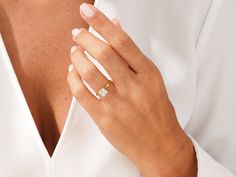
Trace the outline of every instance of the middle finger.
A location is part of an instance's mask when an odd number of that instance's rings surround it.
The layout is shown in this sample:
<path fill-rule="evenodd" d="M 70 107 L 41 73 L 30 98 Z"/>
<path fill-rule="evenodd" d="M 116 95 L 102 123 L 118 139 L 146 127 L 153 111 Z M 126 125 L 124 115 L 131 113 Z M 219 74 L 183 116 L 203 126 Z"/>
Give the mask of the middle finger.
<path fill-rule="evenodd" d="M 74 29 L 72 32 L 74 40 L 81 46 L 91 55 L 102 65 L 111 77 L 114 83 L 116 83 L 114 82 L 121 83 L 124 79 L 124 75 L 126 78 L 132 75 L 132 71 L 129 68 L 127 63 L 107 44 L 93 35 L 93 34 L 88 31 L 84 29 L 78 30 L 80 29 Z"/>

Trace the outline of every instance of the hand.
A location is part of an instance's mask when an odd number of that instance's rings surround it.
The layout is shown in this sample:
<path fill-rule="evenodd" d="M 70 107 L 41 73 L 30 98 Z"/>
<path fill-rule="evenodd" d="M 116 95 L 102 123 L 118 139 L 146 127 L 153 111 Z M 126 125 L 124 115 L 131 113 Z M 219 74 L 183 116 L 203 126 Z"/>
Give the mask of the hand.
<path fill-rule="evenodd" d="M 77 47 L 72 47 L 71 58 L 74 68 L 68 75 L 68 80 L 72 93 L 90 115 L 103 134 L 113 146 L 129 158 L 138 166 L 145 177 L 186 177 L 192 177 L 196 176 L 196 160 L 193 145 L 188 137 L 181 128 L 176 117 L 175 111 L 170 101 L 160 72 L 156 66 L 144 55 L 132 40 L 122 29 L 111 21 L 94 6 L 83 3 L 80 9 L 81 15 L 87 23 L 95 29 L 107 42 L 102 41 L 85 29 L 73 29 L 73 39 L 77 43 Z M 89 91 L 81 79 L 86 81 L 96 92 L 106 84 L 108 80 L 86 56 L 84 50 L 92 56 L 105 68 L 111 78 L 107 96 L 98 98 Z"/>

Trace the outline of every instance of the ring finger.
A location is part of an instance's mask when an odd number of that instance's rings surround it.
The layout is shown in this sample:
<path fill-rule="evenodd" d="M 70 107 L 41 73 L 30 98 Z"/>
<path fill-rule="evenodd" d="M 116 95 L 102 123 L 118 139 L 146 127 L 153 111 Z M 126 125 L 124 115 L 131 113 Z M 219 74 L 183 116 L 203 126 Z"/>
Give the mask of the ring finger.
<path fill-rule="evenodd" d="M 98 69 L 85 55 L 82 48 L 79 46 L 73 46 L 71 50 L 71 60 L 76 70 L 80 75 L 97 94 L 98 90 L 105 86 L 108 81 L 108 80 Z"/>

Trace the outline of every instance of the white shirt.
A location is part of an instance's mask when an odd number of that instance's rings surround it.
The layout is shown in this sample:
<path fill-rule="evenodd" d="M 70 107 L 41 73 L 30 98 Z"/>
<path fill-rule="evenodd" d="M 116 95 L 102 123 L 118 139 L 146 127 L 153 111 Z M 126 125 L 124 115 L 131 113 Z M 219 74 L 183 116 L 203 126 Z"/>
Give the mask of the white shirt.
<path fill-rule="evenodd" d="M 111 18 L 119 17 L 124 30 L 128 32 L 142 50 L 158 67 L 162 73 L 170 99 L 175 108 L 179 122 L 192 139 L 196 151 L 198 163 L 198 177 L 234 177 L 236 173 L 236 110 L 235 106 L 236 96 L 236 4 L 236 0 L 115 0 L 96 0 L 95 5 Z M 89 116 L 73 97 L 64 129 L 52 157 L 50 157 L 40 137 L 4 45 L 3 40 L 0 36 L 0 177 L 136 177 L 141 177 L 140 171 L 130 160 L 120 153 L 105 139 Z"/>

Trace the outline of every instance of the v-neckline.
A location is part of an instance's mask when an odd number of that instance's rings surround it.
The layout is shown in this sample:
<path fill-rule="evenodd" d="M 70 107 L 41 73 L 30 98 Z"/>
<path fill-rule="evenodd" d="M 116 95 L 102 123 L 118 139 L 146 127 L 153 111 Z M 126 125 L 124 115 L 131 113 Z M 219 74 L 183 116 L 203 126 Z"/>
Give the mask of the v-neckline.
<path fill-rule="evenodd" d="M 42 150 L 42 152 L 45 158 L 49 160 L 53 160 L 57 155 L 62 146 L 65 139 L 65 137 L 69 128 L 70 123 L 72 122 L 73 114 L 74 113 L 77 101 L 75 97 L 73 95 L 72 97 L 69 108 L 63 128 L 60 136 L 53 152 L 52 155 L 50 155 L 43 141 L 35 122 L 24 94 L 21 86 L 17 77 L 16 73 L 14 69 L 8 53 L 2 36 L 0 32 L 0 43 L 2 39 L 3 49 L 4 54 L 5 52 L 5 60 L 9 71 L 13 81 L 14 86 L 16 87 L 16 91 L 18 95 L 20 101 L 23 105 L 23 109 L 26 111 L 27 115 L 26 114 L 26 119 L 32 127 L 32 130 L 35 136 L 36 140 L 39 145 L 40 150 Z M 101 2 L 101 0 L 94 0 L 94 6 L 98 8 L 98 7 Z M 92 30 L 93 30 L 91 26 L 89 26 L 88 31 L 92 32 Z"/>
<path fill-rule="evenodd" d="M 5 45 L 4 42 L 4 41 L 2 36 L 0 32 L 0 40 L 2 40 L 4 56 L 6 56 L 2 59 L 4 59 L 7 65 L 9 73 L 13 81 L 13 83 L 16 89 L 17 95 L 19 99 L 22 104 L 23 108 L 27 115 L 24 117 L 26 117 L 26 121 L 32 126 L 32 131 L 33 129 L 34 133 L 37 143 L 39 143 L 40 148 L 43 152 L 44 155 L 49 159 L 53 159 L 56 155 L 58 152 L 64 141 L 64 138 L 68 129 L 68 128 L 73 116 L 72 116 L 75 109 L 76 101 L 75 97 L 73 95 L 72 97 L 69 108 L 63 128 L 52 155 L 50 155 L 43 141 L 35 122 L 28 104 L 27 102 L 21 86 L 18 79 L 12 63 L 11 61 Z"/>

